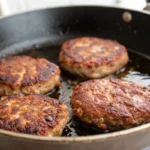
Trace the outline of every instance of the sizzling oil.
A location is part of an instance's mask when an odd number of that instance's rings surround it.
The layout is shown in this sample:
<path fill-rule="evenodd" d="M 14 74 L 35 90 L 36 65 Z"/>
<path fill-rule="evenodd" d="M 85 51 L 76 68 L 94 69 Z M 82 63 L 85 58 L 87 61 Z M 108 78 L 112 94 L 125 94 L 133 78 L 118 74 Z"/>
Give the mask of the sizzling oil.
<path fill-rule="evenodd" d="M 47 95 L 57 99 L 62 102 L 63 102 L 68 106 L 70 114 L 70 120 L 67 125 L 63 132 L 62 136 L 78 136 L 89 135 L 100 134 L 104 134 L 104 132 L 94 127 L 86 125 L 86 124 L 80 122 L 77 118 L 73 117 L 72 116 L 72 111 L 70 105 L 70 98 L 72 94 L 74 86 L 84 80 L 80 78 L 73 76 L 66 72 L 62 71 L 61 76 L 62 85 L 59 88 L 55 88 L 54 90 L 47 94 Z M 149 67 L 150 63 L 150 59 L 138 54 L 132 50 L 129 49 L 129 55 L 130 59 L 127 65 L 114 74 L 109 76 L 109 77 L 123 79 L 135 82 L 136 83 L 147 86 L 150 86 L 150 69 Z M 58 58 L 60 47 L 58 46 L 54 46 L 52 47 L 36 48 L 19 54 L 22 55 L 27 55 L 35 58 L 39 58 L 43 57 L 59 65 Z"/>

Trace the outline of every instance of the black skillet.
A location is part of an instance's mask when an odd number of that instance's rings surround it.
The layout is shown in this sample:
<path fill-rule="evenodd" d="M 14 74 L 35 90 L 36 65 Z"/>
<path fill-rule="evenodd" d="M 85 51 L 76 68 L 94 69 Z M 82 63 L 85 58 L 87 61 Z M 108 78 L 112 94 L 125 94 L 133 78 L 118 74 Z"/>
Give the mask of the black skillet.
<path fill-rule="evenodd" d="M 111 76 L 112 77 L 122 78 L 148 86 L 150 85 L 150 33 L 150 16 L 148 12 L 130 10 L 112 7 L 88 6 L 78 6 L 72 7 L 55 8 L 33 11 L 12 16 L 6 17 L 0 19 L 0 56 L 3 57 L 10 55 L 18 55 L 22 54 L 29 55 L 33 57 L 44 57 L 57 64 L 58 64 L 58 56 L 60 49 L 60 45 L 65 41 L 72 38 L 83 36 L 91 36 L 114 39 L 127 47 L 129 52 L 130 61 L 124 68 Z M 83 124 L 75 118 L 71 117 L 70 121 L 64 130 L 62 137 L 45 137 L 30 135 L 13 133 L 8 131 L 0 130 L 0 150 L 56 150 L 80 150 L 117 149 L 124 149 L 135 150 L 143 148 L 150 145 L 150 123 L 126 130 L 109 133 L 105 133 L 95 128 Z M 61 87 L 52 91 L 47 95 L 57 98 L 67 104 L 70 110 L 70 116 L 72 116 L 69 101 L 73 86 L 82 80 L 78 79 L 62 71 L 62 75 L 61 78 L 63 83 Z"/>

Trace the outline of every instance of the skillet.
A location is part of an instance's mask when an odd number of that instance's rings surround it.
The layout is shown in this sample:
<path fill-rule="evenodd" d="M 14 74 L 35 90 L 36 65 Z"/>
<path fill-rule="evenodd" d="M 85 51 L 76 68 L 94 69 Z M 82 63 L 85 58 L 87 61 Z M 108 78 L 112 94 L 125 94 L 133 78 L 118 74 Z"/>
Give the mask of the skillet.
<path fill-rule="evenodd" d="M 75 6 L 73 7 L 51 8 L 33 11 L 6 17 L 0 19 L 0 57 L 5 57 L 9 55 L 24 54 L 34 57 L 44 57 L 55 63 L 58 63 L 58 56 L 61 44 L 65 41 L 69 39 L 81 36 L 93 36 L 113 39 L 118 41 L 129 49 L 129 55 L 130 59 L 129 63 L 125 68 L 122 74 L 119 72 L 113 75 L 113 77 L 126 78 L 130 80 L 134 80 L 143 84 L 149 85 L 150 63 L 150 51 L 149 47 L 150 39 L 150 16 L 148 12 L 123 9 L 114 7 L 96 6 Z M 150 145 L 149 139 L 150 137 L 150 123 L 126 130 L 119 131 L 111 133 L 102 133 L 96 129 L 92 129 L 83 125 L 80 126 L 81 123 L 72 118 L 63 133 L 63 137 L 45 137 L 15 133 L 7 131 L 0 130 L 0 150 L 34 150 L 32 149 L 40 150 L 64 150 L 68 149 L 73 150 L 80 150 L 115 149 L 141 149 Z M 47 95 L 55 97 L 67 104 L 69 108 L 69 96 L 74 85 L 81 80 L 70 76 L 66 73 L 62 71 L 62 78 L 63 84 L 60 89 L 56 89 Z M 70 115 L 71 117 L 71 110 Z"/>

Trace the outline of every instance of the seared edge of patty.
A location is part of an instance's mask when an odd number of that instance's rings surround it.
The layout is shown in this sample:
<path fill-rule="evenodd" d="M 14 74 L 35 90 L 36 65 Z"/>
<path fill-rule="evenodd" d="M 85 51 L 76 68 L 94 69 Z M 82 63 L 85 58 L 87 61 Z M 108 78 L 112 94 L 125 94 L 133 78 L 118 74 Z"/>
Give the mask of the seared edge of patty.
<path fill-rule="evenodd" d="M 150 88 L 139 85 L 136 84 L 128 81 L 116 79 L 108 78 L 106 79 L 98 80 L 90 80 L 79 84 L 79 85 L 75 86 L 73 94 L 71 98 L 71 105 L 73 110 L 73 114 L 79 118 L 84 122 L 95 125 L 99 128 L 112 131 L 117 130 L 130 128 L 150 121 Z"/>
<path fill-rule="evenodd" d="M 83 77 L 92 78 L 99 78 L 108 75 L 117 71 L 125 65 L 128 61 L 128 56 L 127 49 L 116 41 L 103 39 L 102 38 L 86 37 L 82 37 L 78 38 L 66 41 L 62 46 L 59 57 L 60 64 L 63 69 L 73 74 L 79 75 Z"/>
<path fill-rule="evenodd" d="M 60 84 L 59 79 L 60 74 L 60 70 L 58 66 L 54 64 L 43 58 L 35 59 L 28 56 L 9 56 L 11 57 L 4 58 L 0 60 L 0 95 L 4 95 L 21 94 L 19 93 L 28 94 L 33 94 L 31 93 L 38 94 L 42 94 L 46 93 L 51 90 L 56 86 Z"/>
<path fill-rule="evenodd" d="M 30 95 L 26 96 L 5 96 L 1 98 L 0 103 L 0 128 L 6 130 L 22 133 L 32 134 L 46 136 L 54 136 L 61 135 L 62 132 L 69 118 L 68 109 L 66 105 L 62 103 L 55 99 L 51 98 L 47 96 L 39 95 Z"/>

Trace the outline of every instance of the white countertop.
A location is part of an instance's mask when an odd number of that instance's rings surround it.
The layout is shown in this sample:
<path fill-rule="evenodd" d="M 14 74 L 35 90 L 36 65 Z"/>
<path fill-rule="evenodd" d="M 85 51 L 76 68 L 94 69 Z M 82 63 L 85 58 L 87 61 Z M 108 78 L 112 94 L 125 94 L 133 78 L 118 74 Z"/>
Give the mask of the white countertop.
<path fill-rule="evenodd" d="M 2 15 L 8 15 L 24 11 L 26 11 L 40 8 L 55 7 L 59 6 L 74 5 L 107 5 L 114 6 L 114 5 L 119 7 L 130 8 L 141 10 L 145 7 L 146 3 L 146 0 L 0 0 L 1 6 L 1 11 Z"/>

